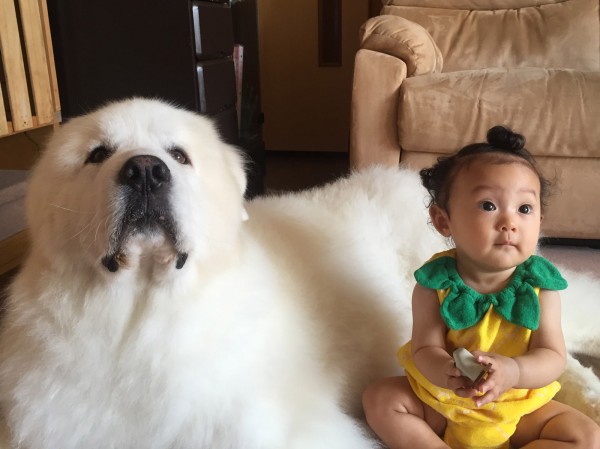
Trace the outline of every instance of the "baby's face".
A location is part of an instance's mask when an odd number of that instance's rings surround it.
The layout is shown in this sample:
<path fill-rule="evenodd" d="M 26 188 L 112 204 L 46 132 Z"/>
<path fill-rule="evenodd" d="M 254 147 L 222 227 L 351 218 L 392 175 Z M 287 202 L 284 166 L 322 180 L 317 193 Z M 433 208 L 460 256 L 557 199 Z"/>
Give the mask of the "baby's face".
<path fill-rule="evenodd" d="M 474 161 L 457 172 L 451 188 L 448 205 L 448 225 L 450 234 L 456 245 L 459 257 L 465 258 L 480 270 L 489 271 L 502 271 L 513 267 L 521 263 L 534 253 L 539 237 L 541 220 L 540 182 L 538 177 L 532 169 L 519 162 L 511 162 L 495 164 L 484 161 Z"/>

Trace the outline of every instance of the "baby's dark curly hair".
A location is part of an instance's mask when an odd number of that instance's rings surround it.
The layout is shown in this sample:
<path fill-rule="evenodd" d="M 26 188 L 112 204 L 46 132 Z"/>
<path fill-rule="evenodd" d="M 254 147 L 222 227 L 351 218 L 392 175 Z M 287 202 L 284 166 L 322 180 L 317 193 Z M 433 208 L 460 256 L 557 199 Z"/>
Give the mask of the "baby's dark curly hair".
<path fill-rule="evenodd" d="M 525 148 L 525 137 L 504 126 L 497 125 L 487 131 L 487 143 L 475 143 L 466 146 L 452 156 L 440 157 L 434 166 L 420 170 L 420 175 L 422 183 L 429 192 L 431 200 L 429 206 L 435 204 L 448 211 L 449 194 L 454 179 L 459 170 L 480 158 L 485 157 L 487 161 L 494 164 L 515 163 L 521 163 L 527 166 L 538 176 L 540 183 L 540 197 L 542 213 L 546 205 L 547 198 L 550 193 L 551 182 L 541 174 L 533 157 Z"/>

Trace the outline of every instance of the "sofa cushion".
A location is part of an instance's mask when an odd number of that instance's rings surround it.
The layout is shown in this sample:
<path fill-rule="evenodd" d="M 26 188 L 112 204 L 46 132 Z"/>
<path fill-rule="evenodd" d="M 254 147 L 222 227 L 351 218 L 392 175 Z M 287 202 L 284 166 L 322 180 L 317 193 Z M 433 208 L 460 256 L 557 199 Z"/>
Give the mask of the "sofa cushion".
<path fill-rule="evenodd" d="M 397 15 L 420 24 L 430 33 L 442 53 L 445 72 L 492 67 L 522 67 L 526 66 L 568 68 L 583 70 L 600 70 L 600 29 L 598 0 L 547 0 L 543 1 L 529 0 L 496 1 L 484 0 L 434 0 L 420 1 L 394 0 L 382 9 L 382 14 Z M 420 6 L 406 6 L 409 2 Z M 516 5 L 529 5 L 517 9 Z"/>
<path fill-rule="evenodd" d="M 528 138 L 527 148 L 534 156 L 559 157 L 597 158 L 600 147 L 600 126 L 595 122 L 600 115 L 600 72 L 582 72 L 570 70 L 534 68 L 518 68 L 514 69 L 493 69 L 434 74 L 406 79 L 401 88 L 398 108 L 398 136 L 400 145 L 404 150 L 441 153 L 451 153 L 469 143 L 483 141 L 489 128 L 498 124 L 508 125 Z"/>

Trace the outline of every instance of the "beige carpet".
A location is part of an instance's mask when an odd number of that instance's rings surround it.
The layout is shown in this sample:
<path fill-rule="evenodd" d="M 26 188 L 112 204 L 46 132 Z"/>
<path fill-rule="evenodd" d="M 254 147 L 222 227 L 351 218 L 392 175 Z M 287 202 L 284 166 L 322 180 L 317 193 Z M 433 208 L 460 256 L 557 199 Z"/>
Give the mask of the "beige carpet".
<path fill-rule="evenodd" d="M 540 254 L 552 262 L 557 265 L 563 266 L 574 271 L 589 273 L 595 277 L 600 278 L 600 249 L 595 249 L 587 247 L 561 246 L 555 245 L 540 246 Z"/>

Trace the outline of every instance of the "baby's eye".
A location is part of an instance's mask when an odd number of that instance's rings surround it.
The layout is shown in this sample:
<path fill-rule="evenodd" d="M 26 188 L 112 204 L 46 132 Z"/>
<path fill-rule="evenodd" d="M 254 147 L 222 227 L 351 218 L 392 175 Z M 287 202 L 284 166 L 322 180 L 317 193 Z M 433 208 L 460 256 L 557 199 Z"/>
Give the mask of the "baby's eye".
<path fill-rule="evenodd" d="M 480 206 L 482 210 L 490 212 L 496 210 L 496 206 L 492 202 L 488 201 L 483 201 Z"/>
<path fill-rule="evenodd" d="M 519 207 L 519 212 L 523 214 L 530 214 L 533 212 L 533 208 L 532 206 L 528 204 L 524 204 Z"/>

